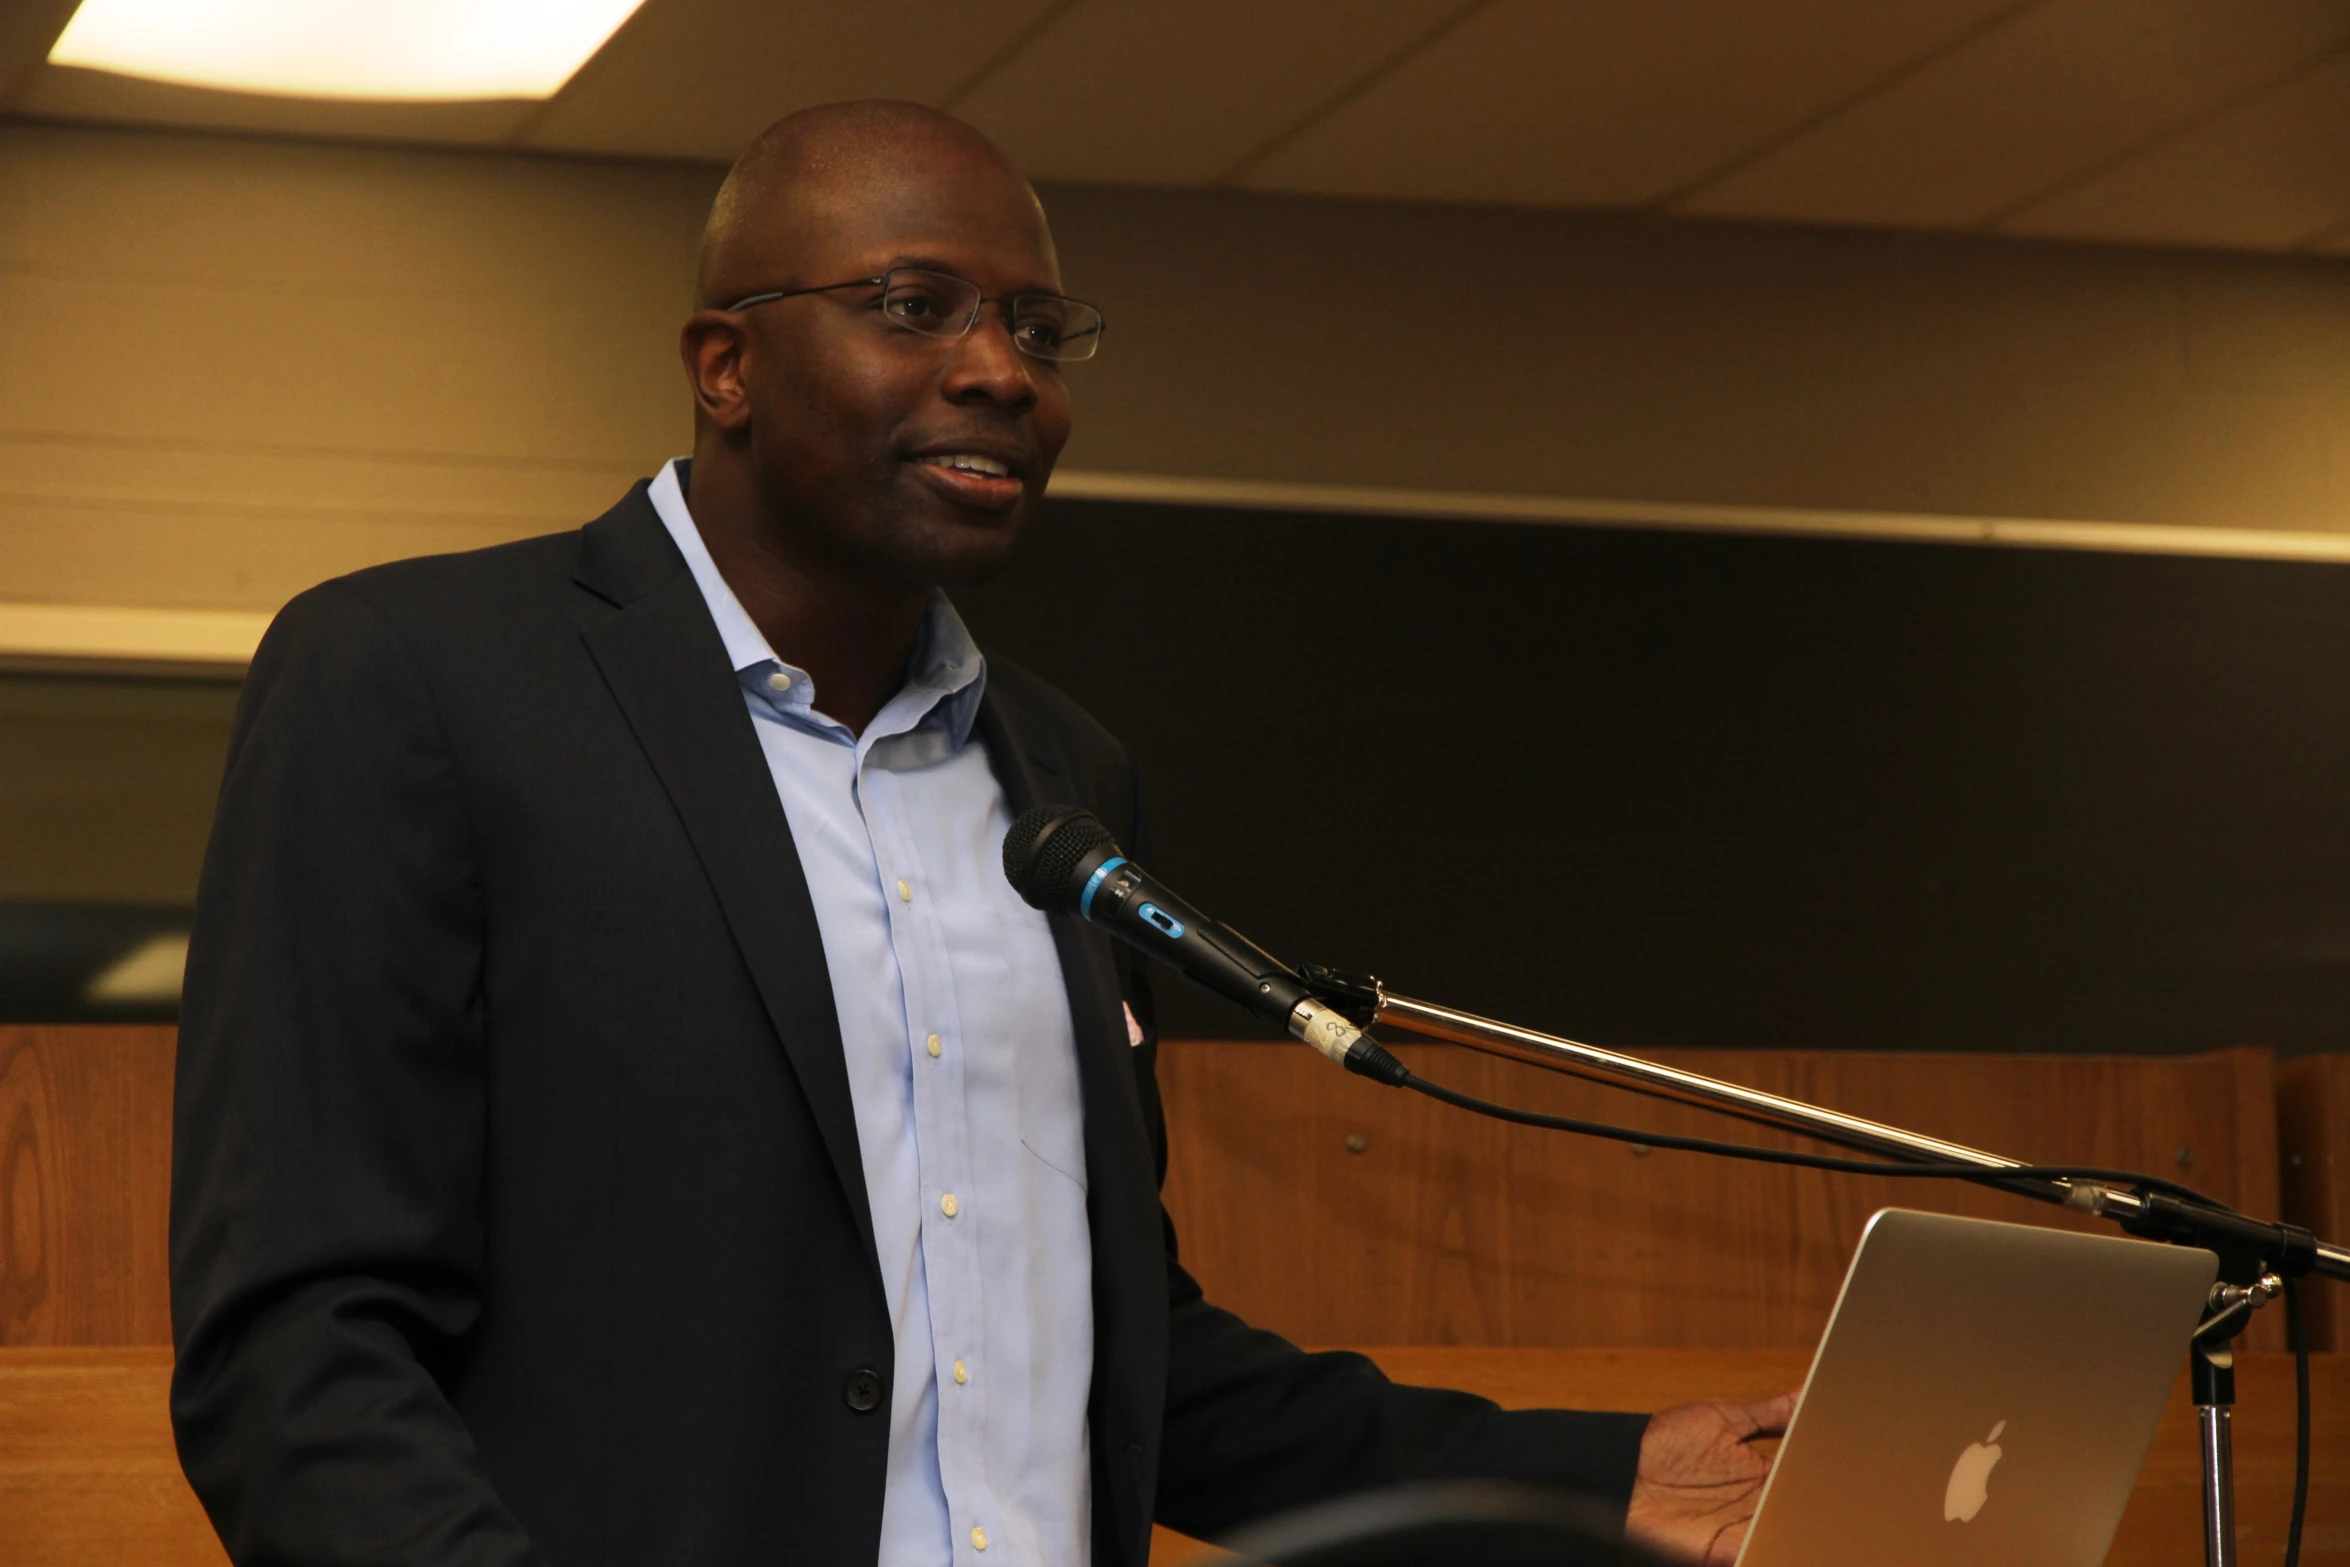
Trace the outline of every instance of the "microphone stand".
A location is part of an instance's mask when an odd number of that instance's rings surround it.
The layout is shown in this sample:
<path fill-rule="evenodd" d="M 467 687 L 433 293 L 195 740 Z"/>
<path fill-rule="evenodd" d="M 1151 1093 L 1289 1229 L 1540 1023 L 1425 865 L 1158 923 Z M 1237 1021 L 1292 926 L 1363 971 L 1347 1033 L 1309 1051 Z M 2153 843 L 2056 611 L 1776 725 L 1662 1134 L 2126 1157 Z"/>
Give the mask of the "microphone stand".
<path fill-rule="evenodd" d="M 2091 1180 L 1999 1175 L 2001 1170 L 2023 1168 L 2019 1161 L 1795 1100 L 1385 991 L 1376 980 L 1312 966 L 1302 971 L 1307 987 L 1334 1009 L 1367 1026 L 1380 1024 L 1591 1080 L 1629 1082 L 1660 1096 L 1705 1108 L 1728 1111 L 1782 1130 L 1907 1162 L 1979 1166 L 1986 1185 L 2111 1220 L 2133 1236 L 2209 1249 L 2220 1258 L 2219 1278 L 2190 1346 L 2190 1377 L 2201 1439 L 2206 1567 L 2240 1567 L 2235 1536 L 2232 1436 L 2234 1342 L 2257 1308 L 2283 1291 L 2285 1278 L 2312 1274 L 2350 1282 L 2350 1249 L 2319 1240 L 2300 1227 L 2259 1221 L 2146 1189 L 2131 1190 Z"/>

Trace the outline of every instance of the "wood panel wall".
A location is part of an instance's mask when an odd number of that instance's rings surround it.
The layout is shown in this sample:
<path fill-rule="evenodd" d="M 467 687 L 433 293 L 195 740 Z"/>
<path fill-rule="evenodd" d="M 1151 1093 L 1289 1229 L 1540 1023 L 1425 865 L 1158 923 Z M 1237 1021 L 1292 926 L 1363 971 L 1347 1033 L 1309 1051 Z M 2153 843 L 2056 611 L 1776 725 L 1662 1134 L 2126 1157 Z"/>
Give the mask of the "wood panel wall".
<path fill-rule="evenodd" d="M 1168 1041 L 1159 1065 L 1172 1142 L 1167 1197 L 1187 1264 L 1218 1303 L 1303 1343 L 1808 1347 L 1816 1343 L 1867 1215 L 1893 1204 L 2029 1223 L 2104 1226 L 2047 1206 L 1961 1184 L 1828 1174 L 1637 1149 L 1477 1118 L 1418 1096 L 1338 1073 L 1309 1051 L 1270 1043 Z M 1673 1064 L 2029 1160 L 2096 1164 L 2163 1174 L 2262 1216 L 2278 1214 L 2274 1064 L 2266 1051 L 2234 1050 L 2190 1058 L 1935 1056 L 1844 1053 L 1653 1052 Z M 1564 1115 L 1736 1141 L 1751 1132 L 1737 1123 L 1448 1046 L 1400 1047 L 1413 1070 L 1468 1093 Z M 2247 1348 L 2282 1347 L 2280 1312 L 2257 1322 Z"/>
<path fill-rule="evenodd" d="M 1168 1193 L 1188 1263 L 1221 1302 L 1296 1338 L 1317 1343 L 1807 1345 L 1815 1340 L 1865 1215 L 1888 1202 L 2032 1222 L 2081 1222 L 2050 1209 L 1970 1188 L 1787 1171 L 1613 1146 L 1486 1122 L 1333 1072 L 1309 1052 L 1258 1043 L 1169 1041 L 1161 1059 L 1173 1144 Z M 2350 1129 L 2350 1062 L 2324 1057 L 2286 1065 L 2283 1097 L 2264 1051 L 2178 1059 L 1685 1053 L 1678 1063 L 2027 1158 L 2081 1158 L 2175 1175 L 2254 1212 L 2279 1211 L 2276 1104 L 2309 1154 L 2295 1181 L 2297 1219 L 2337 1238 L 2343 1229 L 2341 1141 Z M 167 1344 L 168 1153 L 173 1031 L 167 1027 L 0 1027 L 0 1344 Z M 1415 1069 L 1487 1097 L 1666 1130 L 1737 1136 L 1734 1125 L 1445 1046 L 1404 1046 Z M 2268 1312 L 2251 1347 L 2282 1347 L 2281 1314 Z M 2329 1336 L 2335 1304 L 2322 1294 L 2312 1323 Z"/>
<path fill-rule="evenodd" d="M 1164 1046 L 1162 1076 L 1175 1143 L 1168 1192 L 1190 1263 L 1222 1302 L 1306 1342 L 1369 1344 L 1376 1359 L 1402 1380 L 1465 1387 L 1512 1405 L 1654 1408 L 1696 1396 L 1756 1393 L 1798 1380 L 1862 1219 L 1885 1201 L 2047 1223 L 2069 1216 L 1970 1188 L 1766 1170 L 1504 1127 L 1336 1073 L 1305 1051 L 1271 1044 L 1177 1041 Z M 217 1567 L 223 1558 L 173 1456 L 165 1399 L 170 1367 L 166 1256 L 173 1030 L 165 1027 L 0 1027 L 0 1561 L 32 1567 Z M 2340 1143 L 2350 1125 L 2350 1060 L 2272 1063 L 2264 1051 L 2235 1051 L 2179 1060 L 1678 1053 L 1676 1063 L 2026 1157 L 2082 1159 L 2170 1171 L 2255 1212 L 2277 1209 L 2280 1122 L 2299 1221 L 2338 1236 L 2345 1212 Z M 1708 1118 L 1444 1046 L 1405 1046 L 1414 1069 L 1484 1096 L 1666 1129 L 1723 1133 Z M 2246 1359 L 2237 1441 L 2248 1560 L 2275 1555 L 2290 1475 L 2290 1364 L 2261 1355 Z M 2185 1409 L 2175 1396 L 2111 1560 L 2134 1567 L 2194 1561 L 2193 1449 Z M 2350 1565 L 2350 1359 L 2328 1355 L 2317 1365 L 2317 1482 L 2304 1561 Z M 1167 1535 L 1155 1562 L 1193 1560 L 1198 1548 Z"/>
<path fill-rule="evenodd" d="M 168 1345 L 171 1341 L 168 1296 L 168 1219 L 174 1029 L 168 1026 L 64 1027 L 0 1026 L 0 1345 Z"/>
<path fill-rule="evenodd" d="M 2350 1226 L 2350 1054 L 2302 1057 L 2279 1063 L 2277 1097 L 2284 1216 L 2331 1241 L 2343 1243 Z M 2303 1284 L 2305 1317 L 2311 1348 L 2337 1351 L 2350 1348 L 2350 1285 L 2313 1279 Z"/>

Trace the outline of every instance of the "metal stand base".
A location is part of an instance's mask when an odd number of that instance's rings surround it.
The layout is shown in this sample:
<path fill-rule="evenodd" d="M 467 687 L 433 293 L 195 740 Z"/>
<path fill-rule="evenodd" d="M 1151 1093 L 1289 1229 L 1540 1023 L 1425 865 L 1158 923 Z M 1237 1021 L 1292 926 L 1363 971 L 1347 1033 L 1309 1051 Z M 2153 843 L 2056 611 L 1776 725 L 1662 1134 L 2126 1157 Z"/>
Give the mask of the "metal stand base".
<path fill-rule="evenodd" d="M 2232 1341 L 2212 1345 L 2197 1343 L 2191 1350 L 2191 1376 L 2201 1438 L 2204 1539 L 2206 1567 L 2237 1567 L 2232 1454 L 2232 1418 L 2235 1395 Z"/>

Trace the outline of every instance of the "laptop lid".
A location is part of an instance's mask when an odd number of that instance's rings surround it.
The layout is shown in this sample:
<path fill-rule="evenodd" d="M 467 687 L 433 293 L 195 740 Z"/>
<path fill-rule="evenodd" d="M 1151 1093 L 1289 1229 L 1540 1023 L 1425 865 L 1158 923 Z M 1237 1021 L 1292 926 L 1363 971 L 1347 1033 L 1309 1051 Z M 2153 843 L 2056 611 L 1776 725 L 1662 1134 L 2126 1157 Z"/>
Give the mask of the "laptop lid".
<path fill-rule="evenodd" d="M 1739 1558 L 1739 1567 L 2099 1567 L 2108 1550 L 2218 1268 L 2211 1252 L 2121 1238 L 1886 1208 L 1867 1224 Z"/>

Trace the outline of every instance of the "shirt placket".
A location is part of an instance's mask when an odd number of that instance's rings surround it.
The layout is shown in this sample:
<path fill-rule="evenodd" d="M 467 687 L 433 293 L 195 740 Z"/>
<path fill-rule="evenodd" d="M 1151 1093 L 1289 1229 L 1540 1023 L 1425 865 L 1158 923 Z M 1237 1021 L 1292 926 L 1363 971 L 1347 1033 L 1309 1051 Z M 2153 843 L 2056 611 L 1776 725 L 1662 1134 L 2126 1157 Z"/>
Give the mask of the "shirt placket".
<path fill-rule="evenodd" d="M 891 917 L 891 936 L 904 986 L 906 1046 L 912 1067 L 912 1103 L 923 1203 L 921 1239 L 937 1390 L 939 1465 L 950 1513 L 956 1559 L 978 1561 L 986 1551 L 997 1522 L 984 1461 L 986 1387 L 981 1339 L 983 1304 L 980 1251 L 985 1215 L 978 1211 L 966 1111 L 966 1051 L 944 935 L 923 882 L 921 852 L 910 828 L 902 778 L 887 764 L 888 741 L 881 741 L 859 766 L 859 787 Z"/>

